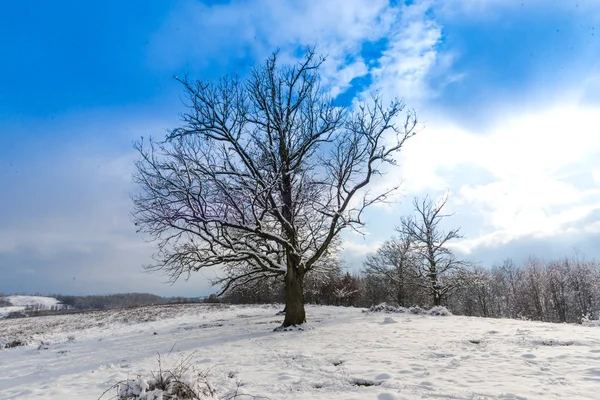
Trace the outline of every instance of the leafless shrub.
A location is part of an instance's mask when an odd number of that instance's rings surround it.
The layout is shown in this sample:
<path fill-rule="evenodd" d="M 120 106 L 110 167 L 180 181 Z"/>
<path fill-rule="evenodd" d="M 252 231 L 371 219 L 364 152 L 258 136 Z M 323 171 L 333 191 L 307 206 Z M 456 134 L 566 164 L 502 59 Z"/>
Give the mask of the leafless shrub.
<path fill-rule="evenodd" d="M 217 399 L 216 392 L 209 383 L 207 377 L 208 372 L 198 371 L 193 364 L 194 352 L 188 356 L 178 359 L 174 366 L 169 368 L 164 368 L 160 353 L 157 357 L 158 369 L 150 372 L 150 377 L 145 377 L 140 375 L 135 379 L 129 379 L 117 382 L 102 394 L 99 399 L 105 398 L 111 391 L 116 391 L 116 394 L 108 399 L 121 400 L 202 400 Z"/>

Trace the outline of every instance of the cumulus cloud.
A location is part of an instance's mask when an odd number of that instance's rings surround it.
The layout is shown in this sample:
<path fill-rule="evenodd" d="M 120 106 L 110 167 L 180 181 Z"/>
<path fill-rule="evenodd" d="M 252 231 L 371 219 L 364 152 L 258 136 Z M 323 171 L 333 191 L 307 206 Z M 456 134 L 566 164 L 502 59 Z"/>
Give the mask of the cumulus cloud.
<path fill-rule="evenodd" d="M 389 173 L 376 184 L 383 187 L 402 182 L 400 196 L 396 199 L 403 202 L 387 208 L 388 217 L 412 213 L 408 204 L 412 196 L 421 196 L 427 193 L 438 196 L 445 192 L 451 193 L 448 211 L 455 214 L 448 222 L 449 226 L 462 226 L 465 238 L 453 245 L 454 249 L 466 256 L 483 259 L 488 263 L 495 262 L 488 257 L 501 253 L 510 254 L 513 250 L 525 251 L 525 247 L 514 244 L 520 241 L 536 243 L 528 251 L 535 253 L 547 243 L 563 240 L 562 249 L 580 245 L 588 252 L 594 253 L 596 247 L 589 245 L 587 238 L 600 232 L 600 135 L 596 134 L 600 122 L 600 109 L 573 104 L 564 104 L 540 111 L 532 110 L 515 111 L 483 131 L 474 131 L 441 119 L 429 121 L 427 128 L 406 144 L 399 161 L 401 167 L 397 173 Z M 369 248 L 366 244 L 359 248 Z"/>
<path fill-rule="evenodd" d="M 376 251 L 378 247 L 380 247 L 382 243 L 377 241 L 362 242 L 362 243 L 350 240 L 347 240 L 342 243 L 343 252 L 352 257 L 360 257 Z"/>
<path fill-rule="evenodd" d="M 379 91 L 387 95 L 400 96 L 414 103 L 421 102 L 434 94 L 429 84 L 431 76 L 436 66 L 441 65 L 449 66 L 449 58 L 440 58 L 438 48 L 442 35 L 442 27 L 427 13 L 431 6 L 430 2 L 420 2 L 403 8 L 397 20 L 390 31 L 388 38 L 388 45 L 378 60 L 378 66 L 371 71 L 373 83 L 369 89 Z"/>
<path fill-rule="evenodd" d="M 402 2 L 348 0 L 286 2 L 273 0 L 254 0 L 209 6 L 198 2 L 183 2 L 170 16 L 153 40 L 150 57 L 158 65 L 175 70 L 189 62 L 201 62 L 208 59 L 214 65 L 227 62 L 219 59 L 219 55 L 226 51 L 228 60 L 262 59 L 277 48 L 281 49 L 283 62 L 293 60 L 299 48 L 316 44 L 318 52 L 326 55 L 328 59 L 321 71 L 323 82 L 334 97 L 347 90 L 354 79 L 370 74 L 377 85 L 393 82 L 395 86 L 386 88 L 386 92 L 396 92 L 416 97 L 428 92 L 423 83 L 428 72 L 437 61 L 435 46 L 440 38 L 440 27 L 427 15 L 432 3 L 428 1 L 419 1 L 407 6 Z M 361 54 L 364 46 L 369 44 L 376 47 L 383 47 L 383 54 L 376 60 L 365 60 Z M 242 63 L 242 68 L 234 67 L 241 73 L 251 65 Z M 377 43 L 383 39 L 385 44 Z"/>
<path fill-rule="evenodd" d="M 469 132 L 461 129 L 432 124 L 425 133 L 405 149 L 402 162 L 405 190 L 414 192 L 448 189 L 453 191 L 453 207 L 468 211 L 471 218 L 478 218 L 487 233 L 462 243 L 464 252 L 468 252 L 481 245 L 502 244 L 524 236 L 551 236 L 575 229 L 572 224 L 600 208 L 600 188 L 593 184 L 595 173 L 600 167 L 600 136 L 595 132 L 600 123 L 600 110 L 566 106 L 532 114 L 516 114 L 486 132 Z M 469 168 L 487 171 L 486 182 L 474 183 L 468 173 Z M 456 175 L 448 171 L 461 166 L 464 173 Z M 583 175 L 588 177 L 585 185 L 581 185 Z"/>

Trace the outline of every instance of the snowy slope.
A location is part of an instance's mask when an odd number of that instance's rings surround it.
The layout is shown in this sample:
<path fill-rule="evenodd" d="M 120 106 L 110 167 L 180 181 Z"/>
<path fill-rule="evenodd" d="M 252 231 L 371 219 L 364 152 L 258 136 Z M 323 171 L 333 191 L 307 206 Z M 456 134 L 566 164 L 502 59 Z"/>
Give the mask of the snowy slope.
<path fill-rule="evenodd" d="M 13 306 L 39 306 L 49 309 L 53 306 L 61 303 L 56 299 L 51 297 L 35 296 L 13 295 L 15 296 L 8 296 L 6 297 L 10 302 Z"/>
<path fill-rule="evenodd" d="M 157 353 L 161 354 L 163 367 L 175 364 L 181 357 L 192 355 L 199 370 L 209 370 L 208 378 L 222 398 L 236 389 L 241 381 L 240 392 L 272 399 L 418 399 L 422 398 L 465 399 L 597 399 L 600 386 L 600 328 L 510 320 L 363 313 L 361 309 L 311 306 L 307 309 L 309 324 L 314 328 L 303 332 L 272 332 L 283 318 L 275 315 L 279 307 L 242 307 L 214 308 L 198 305 L 181 305 L 9 320 L 0 322 L 0 342 L 20 338 L 30 343 L 26 346 L 0 350 L 0 399 L 96 399 L 115 382 L 157 369 Z"/>
<path fill-rule="evenodd" d="M 39 310 L 48 310 L 55 306 L 62 304 L 56 299 L 51 297 L 35 296 L 13 295 L 15 296 L 7 296 L 2 299 L 8 300 L 12 306 L 0 307 L 0 318 L 4 318 L 8 313 L 22 311 L 29 307 L 33 307 Z"/>

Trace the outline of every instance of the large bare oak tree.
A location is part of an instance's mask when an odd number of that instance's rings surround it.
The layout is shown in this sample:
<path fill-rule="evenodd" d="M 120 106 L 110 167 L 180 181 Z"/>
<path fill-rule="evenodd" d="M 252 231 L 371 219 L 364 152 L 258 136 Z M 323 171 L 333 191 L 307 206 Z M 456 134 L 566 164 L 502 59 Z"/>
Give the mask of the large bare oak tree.
<path fill-rule="evenodd" d="M 384 164 L 395 164 L 394 157 L 413 134 L 416 122 L 415 115 L 398 99 L 385 106 L 377 94 L 367 102 L 355 108 L 337 106 L 320 87 L 319 68 L 325 60 L 308 48 L 303 60 L 295 65 L 279 66 L 276 53 L 252 70 L 248 78 L 225 77 L 216 81 L 198 81 L 180 79 L 185 89 L 187 110 L 181 117 L 181 125 L 171 131 L 163 141 L 139 141 L 135 146 L 140 155 L 134 180 L 140 187 L 139 193 L 133 196 L 135 223 L 159 245 L 152 264 L 146 268 L 165 272 L 173 281 L 206 267 L 221 267 L 225 273 L 223 291 L 267 277 L 284 276 L 286 312 L 283 328 L 305 323 L 303 280 L 306 274 L 322 266 L 340 232 L 346 228 L 359 228 L 363 223 L 363 211 L 371 205 L 384 200 L 395 188 L 370 196 L 365 189 Z"/>

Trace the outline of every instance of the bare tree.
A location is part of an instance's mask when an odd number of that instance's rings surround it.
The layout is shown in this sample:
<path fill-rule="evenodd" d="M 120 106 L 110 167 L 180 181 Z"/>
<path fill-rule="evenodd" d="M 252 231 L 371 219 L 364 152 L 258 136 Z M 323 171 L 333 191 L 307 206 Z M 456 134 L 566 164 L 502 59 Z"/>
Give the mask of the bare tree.
<path fill-rule="evenodd" d="M 591 317 L 596 319 L 600 318 L 600 265 L 597 261 L 591 260 L 587 261 L 581 254 L 575 254 L 570 261 L 572 267 L 568 277 L 568 282 L 574 298 L 572 309 L 577 310 L 574 319 L 579 322 L 582 316 Z"/>
<path fill-rule="evenodd" d="M 553 261 L 546 265 L 547 285 L 548 296 L 550 297 L 549 302 L 558 322 L 564 323 L 568 321 L 568 317 L 570 310 L 570 305 L 568 281 L 568 277 L 572 268 L 570 261 L 571 260 L 566 259 L 559 261 Z"/>
<path fill-rule="evenodd" d="M 412 251 L 412 241 L 411 237 L 401 234 L 400 237 L 394 237 L 386 241 L 377 250 L 374 254 L 371 254 L 366 258 L 362 272 L 366 275 L 381 278 L 388 288 L 388 292 L 394 300 L 400 306 L 405 306 L 414 305 L 417 293 L 420 289 L 416 290 L 418 286 L 416 282 L 419 259 L 417 254 Z"/>
<path fill-rule="evenodd" d="M 146 268 L 165 272 L 173 281 L 205 267 L 223 267 L 226 272 L 223 290 L 274 276 L 284 275 L 286 311 L 283 327 L 305 323 L 303 284 L 304 275 L 319 267 L 319 261 L 328 254 L 332 241 L 346 228 L 360 228 L 364 210 L 371 205 L 384 200 L 395 188 L 373 196 L 364 191 L 385 164 L 394 164 L 394 156 L 414 133 L 417 118 L 397 99 L 385 107 L 379 94 L 354 110 L 336 106 L 320 87 L 318 70 L 324 60 L 308 48 L 303 60 L 294 66 L 278 67 L 276 53 L 254 69 L 247 80 L 225 77 L 215 82 L 181 80 L 188 100 L 181 126 L 172 130 L 162 142 L 137 142 L 136 147 L 141 156 L 134 179 L 142 191 L 133 197 L 134 206 L 133 219 L 143 232 L 150 235 L 159 245 L 154 264 Z"/>
<path fill-rule="evenodd" d="M 332 291 L 335 305 L 352 306 L 357 306 L 360 298 L 360 281 L 358 277 L 346 273 L 343 277 L 336 282 Z"/>
<path fill-rule="evenodd" d="M 442 299 L 462 284 L 460 272 L 469 266 L 468 262 L 457 259 L 448 246 L 449 242 L 462 237 L 457 228 L 444 232 L 439 225 L 442 220 L 450 215 L 441 213 L 443 208 L 447 202 L 448 196 L 435 204 L 428 195 L 422 200 L 414 198 L 413 205 L 417 215 L 402 219 L 398 231 L 410 239 L 413 252 L 419 255 L 421 262 L 418 269 L 422 279 L 420 282 L 432 297 L 433 305 L 441 305 Z"/>
<path fill-rule="evenodd" d="M 498 302 L 496 298 L 496 293 L 493 286 L 492 273 L 489 269 L 481 267 L 476 267 L 471 270 L 461 271 L 462 284 L 450 297 L 447 302 L 454 311 L 462 313 L 471 316 L 492 317 L 497 316 L 495 306 Z"/>

